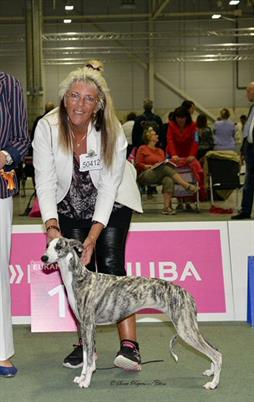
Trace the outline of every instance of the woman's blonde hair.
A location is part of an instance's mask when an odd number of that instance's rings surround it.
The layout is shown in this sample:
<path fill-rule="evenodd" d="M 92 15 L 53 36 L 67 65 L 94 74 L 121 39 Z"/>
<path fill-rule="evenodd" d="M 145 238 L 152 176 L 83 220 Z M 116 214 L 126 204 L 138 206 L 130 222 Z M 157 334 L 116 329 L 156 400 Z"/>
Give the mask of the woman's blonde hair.
<path fill-rule="evenodd" d="M 156 132 L 155 128 L 154 128 L 150 126 L 146 128 L 145 128 L 143 132 L 143 140 L 144 144 L 148 145 L 147 144 L 149 143 L 151 135 L 152 132 Z"/>
<path fill-rule="evenodd" d="M 113 163 L 117 137 L 120 125 L 115 113 L 113 103 L 108 86 L 101 72 L 91 66 L 87 66 L 71 72 L 69 74 L 61 83 L 59 87 L 59 96 L 60 100 L 59 113 L 60 130 L 59 145 L 67 152 L 73 151 L 72 138 L 70 134 L 69 124 L 67 112 L 65 106 L 64 98 L 71 87 L 75 82 L 81 81 L 96 88 L 98 91 L 98 98 L 99 98 L 97 110 L 93 119 L 93 123 L 97 131 L 101 130 L 101 135 L 102 153 L 104 162 L 107 167 L 111 167 Z"/>

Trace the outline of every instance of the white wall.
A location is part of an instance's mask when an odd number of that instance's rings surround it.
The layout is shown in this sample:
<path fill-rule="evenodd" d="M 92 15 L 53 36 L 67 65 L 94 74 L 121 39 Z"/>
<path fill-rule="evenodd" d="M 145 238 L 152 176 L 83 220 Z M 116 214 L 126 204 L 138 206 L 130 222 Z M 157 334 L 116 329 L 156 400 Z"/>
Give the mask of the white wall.
<path fill-rule="evenodd" d="M 172 58 L 186 55 L 191 49 L 205 44 L 209 45 L 214 41 L 214 37 L 202 36 L 205 31 L 216 28 L 209 20 L 203 21 L 172 22 L 170 23 L 161 21 L 154 23 L 154 32 L 163 33 L 170 29 L 171 35 L 168 40 L 158 40 L 155 47 L 154 72 L 161 75 L 171 82 L 189 97 L 216 115 L 222 106 L 230 108 L 233 120 L 237 121 L 240 114 L 247 111 L 249 106 L 245 96 L 245 89 L 237 89 L 236 72 L 237 65 L 235 61 L 207 62 L 173 62 Z M 93 53 L 93 57 L 101 58 L 105 63 L 105 75 L 109 83 L 117 110 L 120 118 L 124 118 L 126 113 L 130 111 L 140 112 L 142 109 L 143 99 L 148 96 L 148 72 L 137 62 L 132 60 L 125 51 L 126 47 L 130 48 L 137 59 L 138 57 L 142 63 L 148 64 L 147 43 L 147 39 L 135 39 L 126 40 L 102 41 L 90 40 L 71 43 L 43 41 L 44 57 L 45 101 L 51 100 L 57 104 L 58 85 L 68 72 L 78 67 L 78 64 L 70 65 L 63 64 L 57 65 L 51 65 L 45 60 L 58 56 L 59 52 L 49 53 L 51 47 L 60 48 L 68 45 L 90 47 L 94 50 L 98 46 L 98 53 Z M 0 36 L 2 40 L 0 50 L 1 70 L 11 73 L 21 80 L 25 91 L 26 88 L 25 24 L 0 24 Z M 101 31 L 124 32 L 145 32 L 148 28 L 147 23 L 122 23 L 115 21 L 114 23 L 88 24 L 72 24 L 71 30 L 77 32 L 97 32 Z M 154 79 L 154 98 L 155 111 L 161 115 L 165 121 L 168 111 L 178 106 L 182 99 L 160 83 Z M 254 80 L 254 61 L 240 61 L 239 66 L 239 84 L 244 88 L 250 80 Z M 67 29 L 64 24 L 44 24 L 43 33 L 59 33 Z M 234 27 L 234 23 L 223 20 L 216 25 L 228 29 Z M 103 51 L 103 46 L 109 46 L 118 49 L 116 53 Z M 222 37 L 218 39 L 218 43 L 229 42 L 236 39 Z M 85 49 L 81 54 L 85 61 L 92 55 Z M 193 35 L 189 32 L 193 31 Z"/>

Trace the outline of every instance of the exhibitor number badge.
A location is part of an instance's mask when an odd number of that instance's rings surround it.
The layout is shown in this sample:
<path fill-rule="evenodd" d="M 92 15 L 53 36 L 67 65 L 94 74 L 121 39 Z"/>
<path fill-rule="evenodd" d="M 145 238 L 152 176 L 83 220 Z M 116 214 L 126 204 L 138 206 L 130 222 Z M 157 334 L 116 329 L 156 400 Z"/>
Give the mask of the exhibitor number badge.
<path fill-rule="evenodd" d="M 102 168 L 101 163 L 100 157 L 97 155 L 86 154 L 82 154 L 81 156 L 80 154 L 80 171 L 83 172 L 94 170 L 98 170 Z"/>

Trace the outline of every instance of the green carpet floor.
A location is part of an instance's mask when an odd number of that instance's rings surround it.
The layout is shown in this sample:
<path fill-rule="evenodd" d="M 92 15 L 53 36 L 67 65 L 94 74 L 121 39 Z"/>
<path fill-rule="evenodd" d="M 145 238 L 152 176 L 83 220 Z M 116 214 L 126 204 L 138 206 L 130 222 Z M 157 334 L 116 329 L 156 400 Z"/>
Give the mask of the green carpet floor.
<path fill-rule="evenodd" d="M 177 215 L 171 215 L 167 216 L 160 214 L 163 207 L 163 201 L 161 192 L 159 188 L 158 194 L 156 194 L 149 200 L 146 195 L 142 195 L 142 202 L 144 214 L 134 213 L 132 218 L 132 222 L 142 223 L 145 222 L 183 222 L 190 221 L 188 222 L 197 221 L 226 221 L 231 218 L 231 214 L 214 214 L 209 212 L 211 205 L 210 201 L 200 202 L 200 210 L 198 214 L 195 209 L 192 211 L 177 211 Z M 23 214 L 27 207 L 30 198 L 34 190 L 31 186 L 31 182 L 28 182 L 25 197 L 18 196 L 14 197 L 14 206 L 13 223 L 25 225 L 28 224 L 41 224 L 41 218 L 31 218 Z M 225 201 L 220 201 L 216 202 L 216 206 L 223 208 L 236 208 L 236 195 L 234 191 L 231 196 Z M 241 200 L 241 194 L 237 199 Z M 196 207 L 193 203 L 192 207 Z"/>
<path fill-rule="evenodd" d="M 253 379 L 254 367 L 254 329 L 244 323 L 200 323 L 201 332 L 212 344 L 217 346 L 223 353 L 223 366 L 220 385 L 215 391 L 206 391 L 201 387 L 207 380 L 201 373 L 211 365 L 208 360 L 180 342 L 175 347 L 180 360 L 176 364 L 169 353 L 169 340 L 174 332 L 173 327 L 166 323 L 143 323 L 138 325 L 138 333 L 143 363 L 158 359 L 163 361 L 143 364 L 142 371 L 138 373 L 125 372 L 111 366 L 118 347 L 117 333 L 114 326 L 97 328 L 97 371 L 93 376 L 91 385 L 89 389 L 80 389 L 73 381 L 74 376 L 80 374 L 80 369 L 73 370 L 62 367 L 62 360 L 71 350 L 77 338 L 74 333 L 42 333 L 31 334 L 29 326 L 18 325 L 14 327 L 16 355 L 13 361 L 19 369 L 18 375 L 11 379 L 0 378 L 0 402 L 74 402 L 78 401 L 91 402 L 127 402 L 154 401 L 167 402 L 251 402 L 254 398 L 254 383 Z"/>

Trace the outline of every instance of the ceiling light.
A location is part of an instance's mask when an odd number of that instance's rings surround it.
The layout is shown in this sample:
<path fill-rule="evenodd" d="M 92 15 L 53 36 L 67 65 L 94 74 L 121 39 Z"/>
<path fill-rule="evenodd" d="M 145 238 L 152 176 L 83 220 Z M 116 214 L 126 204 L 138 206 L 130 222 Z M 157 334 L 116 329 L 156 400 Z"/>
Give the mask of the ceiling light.
<path fill-rule="evenodd" d="M 62 21 L 66 24 L 69 24 L 73 21 L 70 19 L 65 19 Z"/>
<path fill-rule="evenodd" d="M 65 5 L 65 10 L 68 11 L 72 11 L 74 8 L 74 6 L 72 5 Z"/>
<path fill-rule="evenodd" d="M 230 0 L 229 3 L 229 5 L 234 6 L 234 5 L 238 5 L 240 2 L 240 0 Z"/>
<path fill-rule="evenodd" d="M 134 9 L 136 8 L 136 4 L 135 0 L 122 0 L 121 7 L 123 9 Z"/>
<path fill-rule="evenodd" d="M 221 14 L 214 14 L 210 17 L 213 19 L 220 19 L 221 18 Z"/>

